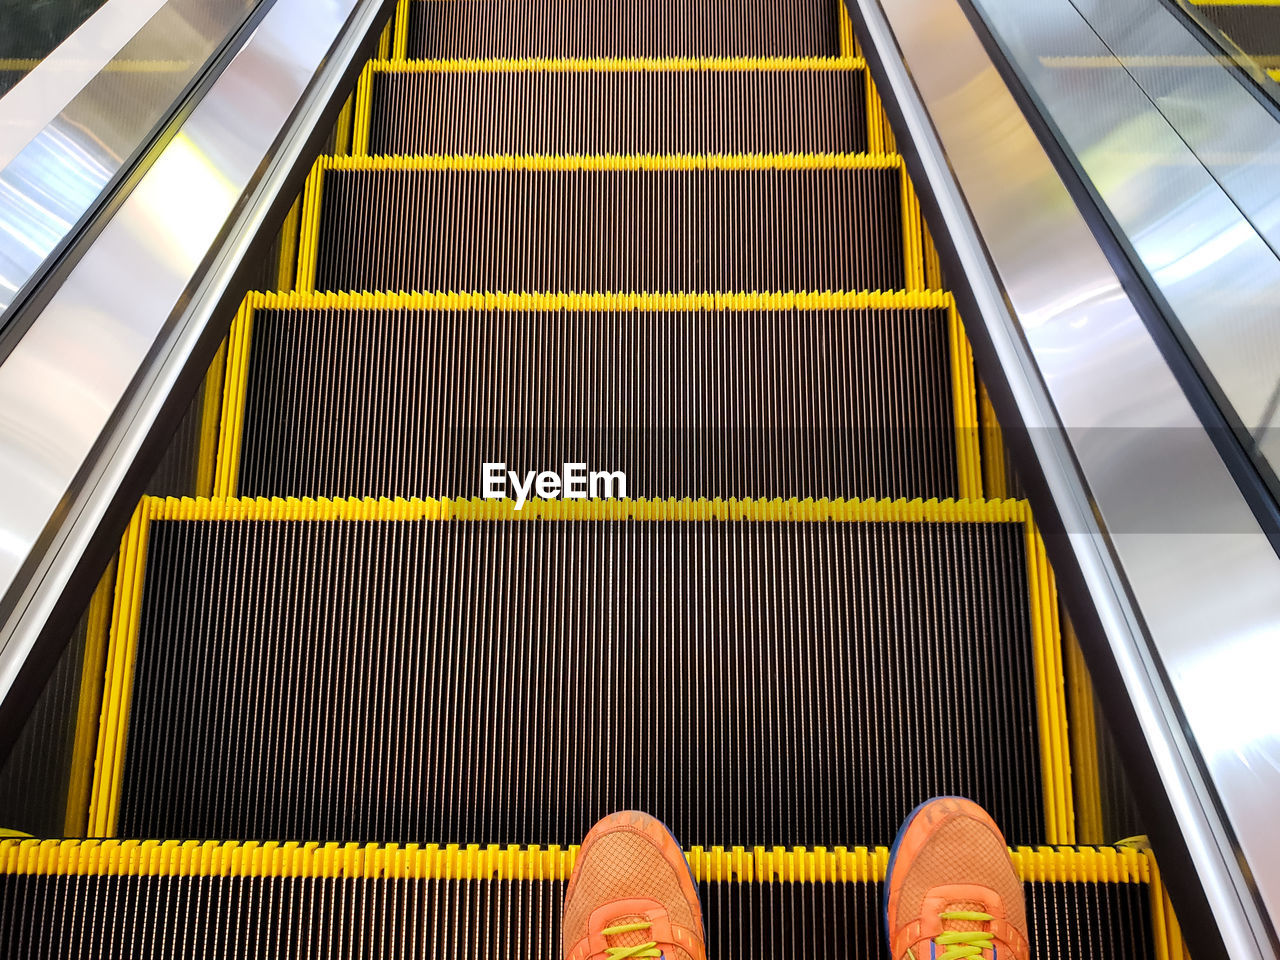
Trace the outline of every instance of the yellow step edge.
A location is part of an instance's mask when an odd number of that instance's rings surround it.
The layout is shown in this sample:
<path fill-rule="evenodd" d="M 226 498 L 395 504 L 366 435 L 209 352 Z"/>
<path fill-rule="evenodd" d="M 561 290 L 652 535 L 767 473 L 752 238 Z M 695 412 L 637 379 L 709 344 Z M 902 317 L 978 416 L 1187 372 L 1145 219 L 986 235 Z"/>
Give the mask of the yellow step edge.
<path fill-rule="evenodd" d="M 856 71 L 866 69 L 865 60 L 860 57 L 845 55 L 837 57 L 734 57 L 716 58 L 694 57 L 650 58 L 527 58 L 501 59 L 384 59 L 371 61 L 368 66 L 374 73 L 507 73 L 530 72 L 560 73 L 597 72 L 768 72 L 809 71 L 813 72 Z"/>
<path fill-rule="evenodd" d="M 534 520 L 563 521 L 823 521 L 846 522 L 1031 523 L 1028 501 L 939 500 L 777 499 L 707 499 L 527 500 L 519 511 L 512 500 L 429 498 L 207 498 L 145 497 L 135 514 L 145 523 L 153 520 L 172 521 L 332 521 L 505 520 L 515 522 Z"/>
<path fill-rule="evenodd" d="M 407 42 L 409 14 L 409 0 L 397 0 L 396 8 L 392 22 L 392 39 L 390 53 L 392 59 L 403 60 L 407 55 Z"/>
<path fill-rule="evenodd" d="M 895 153 L 772 153 L 768 154 L 697 154 L 567 155 L 541 154 L 324 156 L 319 158 L 313 172 L 342 171 L 346 172 L 421 171 L 656 171 L 856 169 L 902 169 L 902 157 Z"/>
<path fill-rule="evenodd" d="M 519 512 L 510 500 L 211 498 L 144 498 L 138 508 L 122 542 L 90 810 L 89 832 L 94 837 L 112 838 L 117 823 L 136 650 L 140 623 L 147 543 L 152 520 L 360 521 L 473 520 L 529 521 L 709 521 L 959 522 L 1022 523 L 1024 530 L 1044 803 L 1045 835 L 1050 844 L 1068 843 L 1075 836 L 1062 675 L 1062 650 L 1053 577 L 1026 501 L 848 500 L 677 500 L 527 501 Z"/>
<path fill-rule="evenodd" d="M 842 2 L 838 4 L 839 16 L 838 30 L 839 34 L 839 47 L 842 56 L 851 57 L 859 55 L 860 51 L 854 34 L 851 20 L 846 5 Z"/>
<path fill-rule="evenodd" d="M 245 302 L 250 310 L 318 309 L 323 310 L 472 310 L 546 312 L 633 311 L 693 312 L 715 311 L 955 309 L 954 297 L 946 291 L 861 291 L 707 292 L 703 293 L 517 292 L 314 292 L 290 291 L 249 293 Z"/>
<path fill-rule="evenodd" d="M 984 382 L 978 384 L 979 419 L 981 424 L 983 453 L 982 458 L 984 470 L 984 489 L 986 497 L 1002 499 L 1006 497 L 1008 488 L 1005 461 L 1005 446 L 1001 429 Z"/>
<path fill-rule="evenodd" d="M 1105 843 L 1099 771 L 1098 738 L 1092 680 L 1070 619 L 1061 614 L 1065 660 L 1066 685 L 1069 691 L 1069 724 L 1077 818 L 1077 841 L 1090 844 Z"/>
<path fill-rule="evenodd" d="M 1033 659 L 1038 717 L 1038 727 L 1046 838 L 1050 844 L 1074 844 L 1077 840 L 1065 687 L 1063 647 L 1055 577 L 1048 560 L 1044 542 L 1033 521 L 1025 524 L 1025 550 L 1029 585 Z"/>
<path fill-rule="evenodd" d="M 207 372 L 201 390 L 201 413 L 199 437 L 196 454 L 195 496 L 213 495 L 221 430 L 222 405 L 224 400 L 227 347 L 227 340 L 223 339 Z"/>
<path fill-rule="evenodd" d="M 1237 7 L 1257 7 L 1280 8 L 1280 0 L 1188 0 L 1192 5 L 1200 7 L 1224 6 Z"/>
<path fill-rule="evenodd" d="M 86 632 L 64 820 L 63 835 L 69 837 L 78 837 L 87 835 L 92 778 L 105 682 L 105 676 L 116 572 L 116 561 L 113 557 L 92 595 L 86 614 Z"/>
<path fill-rule="evenodd" d="M 487 59 L 405 59 L 407 40 L 407 17 L 397 13 L 391 59 L 370 60 L 362 72 L 355 96 L 355 141 L 351 153 L 359 155 L 367 154 L 372 110 L 372 74 L 377 73 L 416 74 L 433 73 L 517 73 L 724 72 L 829 72 L 866 70 L 865 60 L 859 56 L 845 55 L 837 57 L 739 57 L 717 58 L 691 57 L 657 58 L 509 58 Z M 399 0 L 400 9 L 407 8 L 407 0 Z"/>
<path fill-rule="evenodd" d="M 395 27 L 394 17 L 390 17 L 386 22 L 384 27 L 379 37 L 377 52 L 377 57 L 383 59 L 391 57 L 393 31 Z"/>
<path fill-rule="evenodd" d="M 607 293 L 378 293 L 254 292 L 246 297 L 231 328 L 218 447 L 218 466 L 212 491 L 215 496 L 230 497 L 236 493 L 254 311 L 260 310 L 400 310 L 609 311 L 641 311 L 890 310 L 947 309 L 952 382 L 953 419 L 960 499 L 982 498 L 982 471 L 972 350 L 950 292 L 913 290 L 905 291 L 718 293 L 613 294 Z"/>
<path fill-rule="evenodd" d="M 105 681 L 102 697 L 86 832 L 92 837 L 104 837 L 114 834 L 117 821 L 137 640 L 140 624 L 149 520 L 140 507 L 135 512 L 121 542 L 114 589 L 112 613 L 105 667 Z"/>
<path fill-rule="evenodd" d="M 973 355 L 971 345 L 958 312 L 953 303 L 948 310 L 948 327 L 952 390 L 952 405 L 959 498 L 973 500 L 983 499 L 981 455 Z"/>
<path fill-rule="evenodd" d="M 0 874 L 63 876 L 205 876 L 228 877 L 439 879 L 512 879 L 567 880 L 577 857 L 579 846 L 336 844 L 257 841 L 47 840 L 11 838 L 0 840 Z M 884 847 L 693 847 L 684 852 L 696 879 L 717 882 L 875 883 L 883 880 L 890 852 Z M 1153 862 L 1148 851 L 1131 848 L 1049 847 L 1014 847 L 1009 852 L 1022 879 L 1033 882 L 1150 883 Z"/>

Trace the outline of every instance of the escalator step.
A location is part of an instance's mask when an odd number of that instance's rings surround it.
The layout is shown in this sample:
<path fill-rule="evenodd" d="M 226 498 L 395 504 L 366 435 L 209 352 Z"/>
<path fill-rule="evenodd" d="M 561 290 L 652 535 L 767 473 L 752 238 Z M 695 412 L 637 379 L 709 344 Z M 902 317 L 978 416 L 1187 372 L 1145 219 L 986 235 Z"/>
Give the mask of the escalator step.
<path fill-rule="evenodd" d="M 484 298 L 472 310 L 449 297 L 252 296 L 232 331 L 233 356 L 220 464 L 218 494 L 257 496 L 483 496 L 483 463 L 506 462 L 519 471 L 577 461 L 626 473 L 630 497 L 975 497 L 980 493 L 972 361 L 949 295 L 935 293 L 757 298 L 766 309 L 717 309 L 694 297 L 669 309 L 605 309 L 553 309 L 556 298 Z M 811 303 L 814 310 L 784 306 L 788 300 Z"/>
<path fill-rule="evenodd" d="M 369 125 L 366 154 L 542 154 L 855 153 L 867 150 L 865 72 L 859 59 L 776 60 L 516 61 L 483 62 L 451 61 L 376 62 L 368 76 L 369 103 L 356 109 Z"/>
<path fill-rule="evenodd" d="M 1061 655 L 1042 550 L 1022 502 L 939 504 L 897 502 L 752 504 L 541 502 L 516 513 L 494 501 L 145 501 L 130 536 L 147 548 L 122 560 L 122 579 L 141 578 L 127 629 L 115 631 L 107 704 L 125 703 L 117 731 L 103 736 L 93 816 L 101 835 L 241 838 L 546 843 L 580 835 L 606 811 L 645 808 L 691 843 L 723 838 L 747 845 L 889 841 L 904 816 L 924 797 L 957 792 L 990 808 L 1013 842 L 1062 842 L 1064 761 L 1054 758 L 1064 722 L 1048 672 Z M 582 519 L 630 514 L 642 520 Z"/>
<path fill-rule="evenodd" d="M 54 956 L 98 957 L 353 958 L 520 958 L 554 960 L 561 957 L 560 913 L 573 850 L 390 850 L 386 848 L 257 848 L 234 844 L 144 844 L 125 851 L 109 842 L 102 848 L 71 841 L 21 844 L 3 840 L 0 853 L 0 953 L 15 960 Z M 885 850 L 688 851 L 702 903 L 709 956 L 718 958 L 877 957 L 883 955 L 880 912 Z M 1144 853 L 1107 849 L 1017 850 L 1013 855 L 1024 877 L 1033 957 L 1043 960 L 1155 960 L 1160 929 L 1150 903 L 1157 891 Z"/>
<path fill-rule="evenodd" d="M 404 55 L 410 58 L 721 57 L 828 56 L 840 53 L 838 11 L 828 0 L 508 0 L 409 0 Z"/>
<path fill-rule="evenodd" d="M 633 291 L 900 290 L 905 284 L 900 200 L 903 175 L 899 156 L 776 156 L 767 157 L 431 158 L 324 158 L 310 177 L 303 251 L 315 263 L 301 262 L 300 276 L 319 290 L 420 291 Z"/>

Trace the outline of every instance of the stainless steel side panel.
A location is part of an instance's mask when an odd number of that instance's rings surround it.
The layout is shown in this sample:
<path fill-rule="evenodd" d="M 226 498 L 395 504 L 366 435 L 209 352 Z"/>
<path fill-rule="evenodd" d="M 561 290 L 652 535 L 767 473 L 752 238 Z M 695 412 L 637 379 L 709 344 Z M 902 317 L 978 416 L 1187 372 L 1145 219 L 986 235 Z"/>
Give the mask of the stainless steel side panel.
<path fill-rule="evenodd" d="M 1257 905 L 1280 917 L 1280 849 L 1274 824 L 1280 793 L 1280 716 L 1274 688 L 1280 665 L 1280 563 L 1025 117 L 955 0 L 854 0 L 871 34 L 865 40 L 883 53 L 893 97 L 903 106 L 910 134 L 962 259 L 995 348 L 1069 534 L 1076 561 L 1091 589 L 1115 658 L 1231 958 L 1274 957 L 1267 923 Z M 1224 825 L 1215 808 L 1215 793 L 1228 815 Z M 1197 753 L 1210 774 L 1207 782 L 1197 767 Z M 1237 860 L 1237 844 L 1253 880 Z"/>
<path fill-rule="evenodd" d="M 60 49 L 0 101 L 0 121 L 18 139 L 43 118 L 48 120 L 0 167 L 0 315 L 4 314 L 54 250 L 72 232 L 133 154 L 150 140 L 184 90 L 229 37 L 239 31 L 260 0 L 167 0 L 120 45 L 100 72 L 90 78 L 51 118 L 42 113 L 59 102 L 59 82 L 48 82 L 49 97 L 31 96 L 28 81 L 57 81 L 57 69 L 64 65 Z M 135 23 L 136 11 L 117 3 L 105 6 L 94 16 L 92 27 L 116 38 Z M 81 76 L 78 63 L 68 67 L 71 77 Z M 79 31 L 68 43 L 82 48 Z M 109 11 L 118 23 L 101 21 Z"/>
<path fill-rule="evenodd" d="M 1041 102 L 1170 307 L 1186 338 L 1255 444 L 1258 454 L 1280 473 L 1280 228 L 1280 122 L 1159 3 L 1145 0 L 1043 0 L 1032 13 L 1018 0 L 976 0 L 975 6 L 991 26 L 1036 98 Z"/>

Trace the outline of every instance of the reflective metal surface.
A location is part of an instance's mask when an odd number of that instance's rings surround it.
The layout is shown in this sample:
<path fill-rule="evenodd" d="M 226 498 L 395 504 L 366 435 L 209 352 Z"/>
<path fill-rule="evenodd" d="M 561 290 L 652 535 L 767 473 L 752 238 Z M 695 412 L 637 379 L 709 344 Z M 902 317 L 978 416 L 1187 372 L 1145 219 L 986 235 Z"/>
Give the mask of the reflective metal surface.
<path fill-rule="evenodd" d="M 77 94 L 117 55 L 120 50 L 163 4 L 166 0 L 109 0 L 36 67 L 0 98 L 0 169 L 4 166 L 43 129 L 55 120 Z"/>
<path fill-rule="evenodd" d="M 1202 360 L 1204 376 L 1211 378 L 1275 473 L 1280 473 L 1280 257 L 1280 123 L 1223 65 L 1204 58 L 1204 48 L 1164 5 L 1144 0 L 1047 0 L 1031 10 L 1017 0 L 975 0 L 975 5 L 1059 131 L 1173 311 L 1187 344 Z"/>
<path fill-rule="evenodd" d="M 1022 112 L 955 0 L 855 0 L 869 31 L 863 42 L 881 51 L 889 81 L 885 93 L 903 106 L 909 132 L 980 306 L 984 323 L 1068 534 L 1075 561 L 1091 592 L 1108 641 L 1229 957 L 1276 957 L 1268 922 L 1257 905 L 1280 917 L 1280 866 L 1273 813 L 1280 792 L 1280 711 L 1274 710 L 1274 651 L 1280 648 L 1280 562 Z M 1226 809 L 1229 825 L 1219 818 L 1215 797 Z"/>
<path fill-rule="evenodd" d="M 0 368 L 0 698 L 5 696 L 128 469 L 277 194 L 299 162 L 307 134 L 315 128 L 379 14 L 382 0 L 277 0 Z"/>
<path fill-rule="evenodd" d="M 62 240 L 74 228 L 133 154 L 148 141 L 173 108 L 174 102 L 223 42 L 243 24 L 260 0 L 170 0 L 159 8 L 47 125 L 16 152 L 0 172 L 0 324 L 5 311 Z M 53 59 L 25 81 L 42 82 L 62 61 Z M 122 32 L 135 20 L 132 11 L 123 11 L 124 26 L 110 33 Z M 25 126 L 35 118 L 29 115 L 13 121 Z M 33 110 L 49 106 L 34 97 Z"/>

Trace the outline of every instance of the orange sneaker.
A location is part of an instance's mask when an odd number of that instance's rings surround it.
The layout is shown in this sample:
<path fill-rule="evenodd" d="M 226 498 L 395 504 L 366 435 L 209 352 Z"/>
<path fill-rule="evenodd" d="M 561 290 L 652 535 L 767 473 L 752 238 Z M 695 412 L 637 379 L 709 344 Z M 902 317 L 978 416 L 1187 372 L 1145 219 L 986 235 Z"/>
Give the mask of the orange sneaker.
<path fill-rule="evenodd" d="M 1006 841 L 991 817 L 979 805 L 960 797 L 935 798 L 916 808 L 903 824 L 891 850 L 885 884 L 885 918 L 887 939 L 893 960 L 962 960 L 967 957 L 988 960 L 1030 960 L 1023 887 L 1009 857 Z"/>
<path fill-rule="evenodd" d="M 678 842 L 661 822 L 639 811 L 625 811 L 604 817 L 590 831 L 581 845 L 566 893 L 563 918 L 563 939 L 566 960 L 623 960 L 627 958 L 665 958 L 669 960 L 706 960 L 701 909 L 693 877 Z"/>

